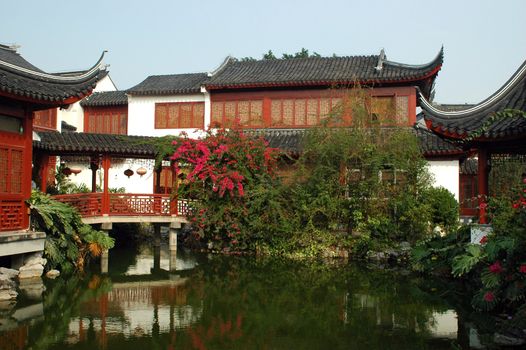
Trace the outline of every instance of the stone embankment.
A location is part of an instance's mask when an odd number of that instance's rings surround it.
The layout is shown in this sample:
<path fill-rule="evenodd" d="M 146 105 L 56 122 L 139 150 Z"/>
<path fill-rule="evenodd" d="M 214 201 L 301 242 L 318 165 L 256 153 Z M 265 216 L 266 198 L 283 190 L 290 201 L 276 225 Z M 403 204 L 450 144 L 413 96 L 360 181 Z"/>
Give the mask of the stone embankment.
<path fill-rule="evenodd" d="M 41 257 L 41 254 L 34 254 L 26 257 L 20 261 L 21 265 L 18 269 L 11 269 L 3 267 L 0 267 L 0 302 L 10 302 L 15 301 L 18 295 L 18 291 L 22 291 L 29 296 L 40 296 L 45 289 L 41 279 L 47 260 Z M 56 270 L 51 270 L 46 273 L 46 277 L 51 278 L 55 278 L 61 273 Z"/>

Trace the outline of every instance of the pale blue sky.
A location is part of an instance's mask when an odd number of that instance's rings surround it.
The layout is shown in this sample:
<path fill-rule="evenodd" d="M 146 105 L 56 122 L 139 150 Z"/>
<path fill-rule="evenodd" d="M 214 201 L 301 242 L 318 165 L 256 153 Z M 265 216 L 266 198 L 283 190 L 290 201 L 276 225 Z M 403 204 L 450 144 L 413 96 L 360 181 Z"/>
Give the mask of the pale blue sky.
<path fill-rule="evenodd" d="M 179 1 L 157 0 L 97 0 L 87 1 L 55 0 L 11 1 L 1 3 L 3 15 L 0 24 L 0 43 L 21 45 L 20 52 L 30 62 L 46 71 L 83 70 L 93 64 L 104 49 L 109 50 L 105 60 L 110 65 L 110 74 L 119 89 L 126 89 L 142 81 L 149 75 L 210 71 L 217 67 L 227 55 L 259 57 L 271 48 L 276 55 L 297 52 L 303 47 L 324 55 L 374 55 L 384 48 L 389 60 L 414 64 L 426 63 L 434 58 L 443 44 L 445 51 L 444 65 L 436 82 L 436 101 L 446 103 L 478 102 L 492 93 L 504 83 L 526 58 L 526 0 L 457 0 L 453 1 L 395 0 L 358 1 L 352 0 L 267 0 L 263 1 L 235 0 L 214 1 L 210 0 Z"/>

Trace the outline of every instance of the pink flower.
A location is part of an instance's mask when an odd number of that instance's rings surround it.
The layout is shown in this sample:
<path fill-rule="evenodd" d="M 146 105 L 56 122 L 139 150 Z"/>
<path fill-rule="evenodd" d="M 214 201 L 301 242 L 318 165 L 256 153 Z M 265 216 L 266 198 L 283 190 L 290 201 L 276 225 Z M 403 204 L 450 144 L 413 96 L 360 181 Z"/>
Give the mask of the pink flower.
<path fill-rule="evenodd" d="M 244 191 L 243 184 L 240 182 L 238 182 L 237 185 L 238 192 L 240 197 L 243 197 L 244 195 Z"/>
<path fill-rule="evenodd" d="M 495 263 L 489 266 L 490 273 L 491 272 L 497 274 L 501 273 L 503 270 L 503 269 L 499 261 L 496 261 Z"/>
<path fill-rule="evenodd" d="M 484 300 L 487 302 L 491 302 L 495 300 L 495 295 L 491 292 L 486 292 L 484 296 Z"/>
<path fill-rule="evenodd" d="M 526 264 L 521 264 L 520 268 L 519 266 L 519 271 L 522 273 L 526 274 Z"/>

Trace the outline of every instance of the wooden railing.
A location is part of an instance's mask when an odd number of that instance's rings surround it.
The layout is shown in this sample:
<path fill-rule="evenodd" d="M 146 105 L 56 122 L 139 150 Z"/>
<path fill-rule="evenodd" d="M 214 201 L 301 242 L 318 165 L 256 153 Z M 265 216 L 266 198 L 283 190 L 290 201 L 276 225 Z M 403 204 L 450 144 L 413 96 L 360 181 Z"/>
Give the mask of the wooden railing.
<path fill-rule="evenodd" d="M 100 216 L 103 214 L 102 205 L 103 193 L 78 193 L 74 194 L 56 195 L 51 197 L 56 200 L 70 205 L 76 208 L 79 212 L 82 217 Z"/>
<path fill-rule="evenodd" d="M 52 197 L 61 202 L 66 203 L 78 209 L 79 212 L 82 217 L 89 217 L 106 215 L 115 216 L 168 216 L 175 215 L 186 216 L 190 209 L 187 200 L 176 200 L 165 194 L 142 194 L 120 193 L 111 193 L 107 194 L 101 193 L 80 193 L 78 194 L 57 195 Z"/>

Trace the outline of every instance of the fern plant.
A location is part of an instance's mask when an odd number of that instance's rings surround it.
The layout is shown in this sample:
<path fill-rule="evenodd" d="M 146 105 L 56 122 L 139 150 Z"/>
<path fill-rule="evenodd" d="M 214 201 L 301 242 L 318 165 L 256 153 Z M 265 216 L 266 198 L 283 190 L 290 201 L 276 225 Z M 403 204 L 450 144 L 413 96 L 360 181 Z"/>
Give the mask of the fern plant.
<path fill-rule="evenodd" d="M 98 256 L 105 250 L 112 248 L 114 245 L 114 240 L 105 232 L 95 230 L 90 226 L 83 223 L 79 214 L 74 208 L 66 204 L 53 200 L 50 196 L 34 190 L 29 201 L 31 213 L 31 220 L 33 229 L 45 232 L 46 236 L 44 255 L 48 262 L 47 269 L 59 268 L 64 272 L 70 272 L 76 270 L 82 273 L 86 262 L 89 258 Z"/>

